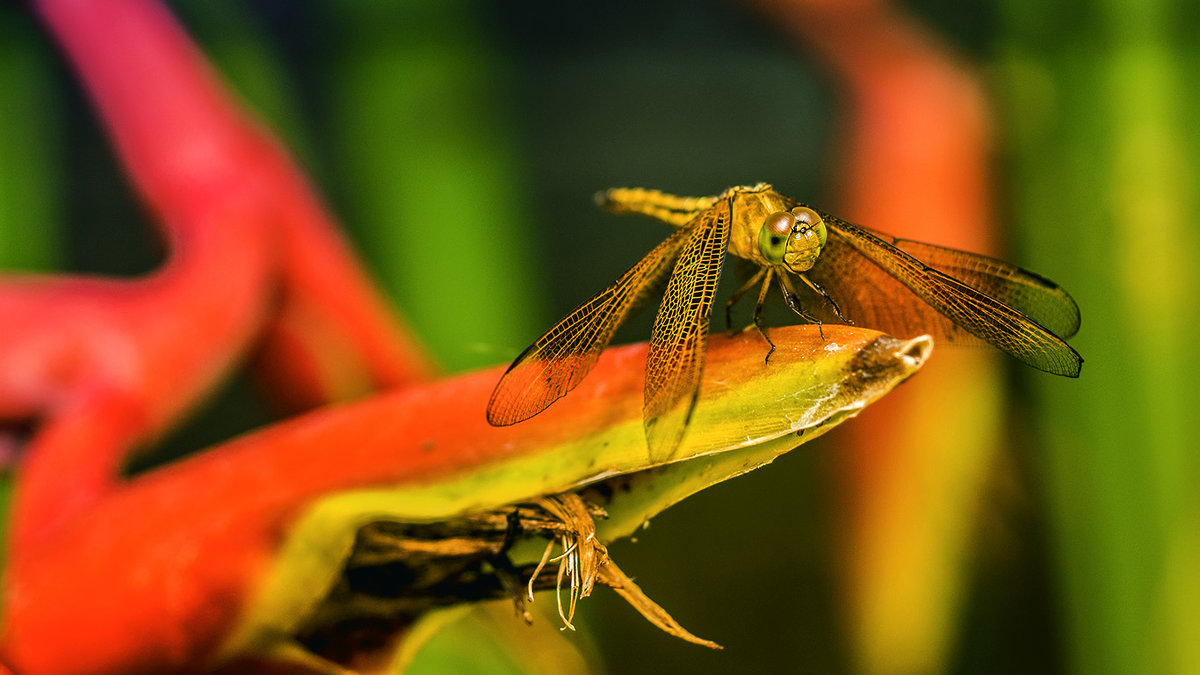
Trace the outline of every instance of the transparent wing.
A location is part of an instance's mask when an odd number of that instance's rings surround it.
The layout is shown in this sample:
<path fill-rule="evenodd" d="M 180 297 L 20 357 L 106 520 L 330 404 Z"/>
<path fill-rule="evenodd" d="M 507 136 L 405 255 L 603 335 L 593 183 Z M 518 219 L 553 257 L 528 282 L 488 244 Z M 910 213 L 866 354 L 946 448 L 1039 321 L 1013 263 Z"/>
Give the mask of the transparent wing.
<path fill-rule="evenodd" d="M 724 260 L 729 234 L 731 215 L 725 204 L 718 204 L 697 217 L 673 271 L 652 332 L 646 367 L 644 422 L 652 461 L 664 461 L 670 458 L 679 446 L 696 401 L 704 367 L 709 319 Z"/>
<path fill-rule="evenodd" d="M 496 426 L 511 425 L 534 416 L 576 387 L 594 366 L 600 354 L 629 315 L 663 279 L 690 236 L 691 229 L 686 228 L 676 232 L 623 274 L 615 283 L 602 291 L 561 320 L 516 358 L 494 389 L 487 410 L 487 421 Z"/>
<path fill-rule="evenodd" d="M 1078 327 L 1078 309 L 1067 294 L 1051 282 L 1006 263 L 968 253 L 905 240 L 893 240 L 822 213 L 831 235 L 816 264 L 805 275 L 825 288 L 849 319 L 860 325 L 903 336 L 924 332 L 952 342 L 983 340 L 1039 370 L 1076 378 L 1083 359 L 1040 319 L 1071 335 Z M 813 313 L 823 320 L 839 322 L 829 307 L 817 307 Z"/>
<path fill-rule="evenodd" d="M 1051 280 L 1007 262 L 987 256 L 911 240 L 894 238 L 886 234 L 860 227 L 860 229 L 874 235 L 911 255 L 926 264 L 1035 320 L 1051 332 L 1064 339 L 1074 336 L 1081 325 L 1079 307 L 1067 292 Z"/>

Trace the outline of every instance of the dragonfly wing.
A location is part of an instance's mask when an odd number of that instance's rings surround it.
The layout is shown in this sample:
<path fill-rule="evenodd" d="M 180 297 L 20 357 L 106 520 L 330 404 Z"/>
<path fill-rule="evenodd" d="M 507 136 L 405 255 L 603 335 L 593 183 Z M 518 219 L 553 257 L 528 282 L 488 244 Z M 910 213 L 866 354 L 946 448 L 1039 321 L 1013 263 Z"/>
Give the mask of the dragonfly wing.
<path fill-rule="evenodd" d="M 826 288 L 841 306 L 847 317 L 864 326 L 904 336 L 926 331 L 949 341 L 969 341 L 971 336 L 985 341 L 1036 368 L 1056 374 L 1072 377 L 1078 376 L 1082 358 L 1056 334 L 1030 316 L 977 288 L 951 276 L 869 231 L 829 216 L 825 217 L 831 235 L 816 264 L 806 275 Z M 946 262 L 940 257 L 951 250 L 913 242 L 903 242 L 924 255 L 936 249 L 933 262 Z M 980 261 L 973 267 L 960 260 L 959 268 L 969 270 L 964 276 L 977 281 L 985 268 Z M 1010 299 L 1011 292 L 1001 292 L 1001 299 Z M 1057 324 L 1069 326 L 1069 321 L 1060 319 Z M 992 288 L 1005 288 L 1004 284 L 997 282 Z M 817 316 L 829 316 L 826 309 Z M 1005 265 L 1009 271 L 1020 269 Z"/>
<path fill-rule="evenodd" d="M 487 410 L 487 421 L 496 426 L 511 425 L 534 416 L 576 387 L 593 367 L 619 327 L 663 279 L 690 236 L 691 229 L 683 229 L 673 234 L 622 275 L 616 282 L 593 297 L 560 321 L 517 357 L 494 389 Z"/>
<path fill-rule="evenodd" d="M 813 268 L 804 273 L 810 280 L 820 285 L 839 306 L 844 316 L 856 325 L 871 328 L 902 337 L 930 334 L 937 340 L 965 344 L 981 344 L 985 343 L 931 307 L 911 290 L 849 244 L 830 227 L 828 240 Z M 805 293 L 804 310 L 824 323 L 842 323 L 831 304 L 815 294 Z"/>
<path fill-rule="evenodd" d="M 1035 320 L 1051 332 L 1063 338 L 1069 338 L 1077 334 L 1080 324 L 1080 314 L 1078 306 L 1068 293 L 1052 281 L 1032 272 L 998 259 L 987 256 L 910 240 L 893 238 L 882 233 L 860 228 L 890 243 L 926 264 L 964 283 Z"/>
<path fill-rule="evenodd" d="M 732 215 L 723 203 L 698 215 L 673 271 L 653 328 L 646 368 L 644 421 L 652 461 L 668 461 L 678 448 L 696 402 L 705 361 L 709 319 L 725 256 Z"/>

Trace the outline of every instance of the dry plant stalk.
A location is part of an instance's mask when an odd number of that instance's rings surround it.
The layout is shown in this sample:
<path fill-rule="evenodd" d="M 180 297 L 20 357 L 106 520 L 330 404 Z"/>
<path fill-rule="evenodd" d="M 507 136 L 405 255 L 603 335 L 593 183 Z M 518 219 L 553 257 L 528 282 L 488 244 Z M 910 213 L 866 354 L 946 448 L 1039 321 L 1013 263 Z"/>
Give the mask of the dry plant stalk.
<path fill-rule="evenodd" d="M 591 594 L 597 582 L 611 587 L 649 621 L 670 635 L 717 650 L 720 646 L 689 633 L 661 607 L 652 601 L 614 564 L 596 534 L 595 518 L 608 515 L 572 492 L 538 498 L 500 511 L 479 512 L 436 523 L 376 522 L 361 528 L 353 553 L 344 568 L 341 581 L 298 632 L 298 640 L 317 655 L 343 664 L 366 641 L 380 642 L 380 635 L 398 635 L 422 614 L 439 607 L 506 597 L 513 599 L 517 615 L 529 622 L 533 621 L 525 603 L 534 601 L 533 591 L 555 589 L 558 611 L 565 629 L 576 630 L 573 621 L 578 601 Z M 513 566 L 506 552 L 521 537 L 544 537 L 549 540 L 541 559 L 535 564 Z M 541 573 L 552 562 L 559 566 L 554 579 L 540 579 Z M 562 552 L 552 557 L 556 543 Z"/>
<path fill-rule="evenodd" d="M 558 537 L 563 553 L 552 560 L 559 561 L 556 590 L 559 613 L 567 629 L 575 630 L 572 621 L 578 599 L 589 596 L 597 580 L 612 588 L 646 619 L 667 633 L 692 643 L 720 650 L 720 644 L 696 636 L 685 629 L 660 606 L 652 601 L 610 558 L 605 547 L 597 540 L 593 518 L 585 502 L 575 493 L 563 493 L 538 499 L 535 504 L 561 522 L 566 527 Z M 528 600 L 532 602 L 534 584 L 538 575 L 549 560 L 554 543 L 552 538 L 528 582 Z M 569 580 L 569 600 L 565 614 L 562 601 L 562 582 L 565 575 Z"/>

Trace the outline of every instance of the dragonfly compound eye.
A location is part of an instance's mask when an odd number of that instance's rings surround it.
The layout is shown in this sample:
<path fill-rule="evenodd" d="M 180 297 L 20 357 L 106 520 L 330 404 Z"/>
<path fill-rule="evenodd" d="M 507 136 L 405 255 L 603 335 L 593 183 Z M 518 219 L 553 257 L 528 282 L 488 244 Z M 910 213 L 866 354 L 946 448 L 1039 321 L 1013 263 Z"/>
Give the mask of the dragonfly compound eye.
<path fill-rule="evenodd" d="M 769 214 L 765 219 L 759 233 L 758 244 L 760 252 L 767 261 L 772 264 L 779 264 L 783 262 L 787 247 L 787 242 L 796 223 L 796 219 L 791 213 L 780 211 Z"/>
<path fill-rule="evenodd" d="M 790 214 L 795 222 L 791 230 L 783 261 L 788 268 L 795 272 L 803 272 L 812 268 L 827 240 L 827 229 L 821 215 L 806 207 L 795 207 Z"/>
<path fill-rule="evenodd" d="M 795 218 L 798 224 L 810 226 L 816 233 L 821 247 L 824 247 L 827 240 L 827 229 L 821 215 L 812 209 L 801 206 L 792 209 L 791 213 Z"/>

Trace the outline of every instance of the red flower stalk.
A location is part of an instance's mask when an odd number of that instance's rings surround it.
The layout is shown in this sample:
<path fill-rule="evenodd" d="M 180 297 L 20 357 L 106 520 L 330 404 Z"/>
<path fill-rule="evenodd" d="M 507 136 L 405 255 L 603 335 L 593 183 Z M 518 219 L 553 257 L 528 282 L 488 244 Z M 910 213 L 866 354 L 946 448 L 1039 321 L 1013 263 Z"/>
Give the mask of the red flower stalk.
<path fill-rule="evenodd" d="M 23 551 L 112 489 L 117 467 L 129 450 L 148 441 L 175 421 L 262 336 L 263 371 L 290 404 L 306 407 L 352 393 L 331 388 L 337 381 L 358 381 L 371 386 L 398 385 L 427 374 L 425 360 L 387 314 L 316 199 L 277 142 L 230 104 L 203 60 L 168 14 L 155 4 L 135 0 L 89 3 L 47 1 L 35 6 L 74 63 L 114 139 L 119 154 L 167 240 L 171 256 L 162 269 L 147 278 L 133 281 L 71 278 L 6 279 L 0 291 L 0 414 L 8 419 L 37 418 L 43 427 L 25 452 L 13 526 L 16 548 Z M 278 295 L 279 307 L 267 306 Z"/>
<path fill-rule="evenodd" d="M 34 672 L 147 671 L 191 667 L 270 646 L 320 600 L 336 571 L 338 551 L 348 550 L 356 529 L 373 520 L 430 521 L 569 490 L 605 477 L 639 470 L 647 465 L 640 406 L 645 345 L 609 349 L 583 386 L 532 421 L 500 429 L 487 424 L 482 411 L 501 371 L 494 369 L 381 395 L 350 405 L 313 412 L 139 477 L 60 527 L 54 538 L 22 552 L 7 579 L 3 655 L 11 664 Z M 712 453 L 777 440 L 783 444 L 766 458 L 753 454 L 728 474 L 741 473 L 800 443 L 797 431 L 813 438 L 906 378 L 923 359 L 928 342 L 879 353 L 876 332 L 827 326 L 824 339 L 811 326 L 780 330 L 781 346 L 767 367 L 757 335 L 715 336 L 710 347 L 712 386 L 706 386 L 678 459 L 703 456 L 699 487 L 724 478 L 713 473 Z M 71 635 L 72 649 L 60 649 L 63 635 Z M 637 516 L 629 527 L 639 526 L 649 515 Z"/>
<path fill-rule="evenodd" d="M 611 350 L 581 388 L 534 420 L 501 430 L 486 425 L 483 405 L 499 374 L 493 371 L 411 387 L 344 407 L 318 411 L 124 482 L 117 472 L 129 454 L 179 420 L 227 372 L 257 349 L 259 368 L 283 403 L 301 409 L 373 388 L 410 384 L 429 372 L 423 356 L 388 314 L 304 180 L 277 143 L 229 102 L 202 58 L 166 11 L 148 0 L 40 0 L 34 6 L 71 60 L 113 137 L 116 149 L 169 245 L 170 260 L 154 274 L 135 280 L 53 277 L 0 280 L 0 420 L 37 422 L 19 463 L 4 590 L 0 653 L 8 664 L 29 672 L 148 672 L 198 668 L 277 646 L 330 587 L 359 527 L 382 518 L 428 521 L 510 504 L 646 468 L 641 421 L 643 346 Z M 903 344 L 851 327 L 784 329 L 768 370 L 758 336 L 714 337 L 709 349 L 709 379 L 676 462 L 645 481 L 654 499 L 636 500 L 623 521 L 629 527 L 693 491 L 751 469 L 849 417 L 913 372 L 929 349 L 927 340 Z M 702 466 L 681 461 L 704 455 Z"/>

